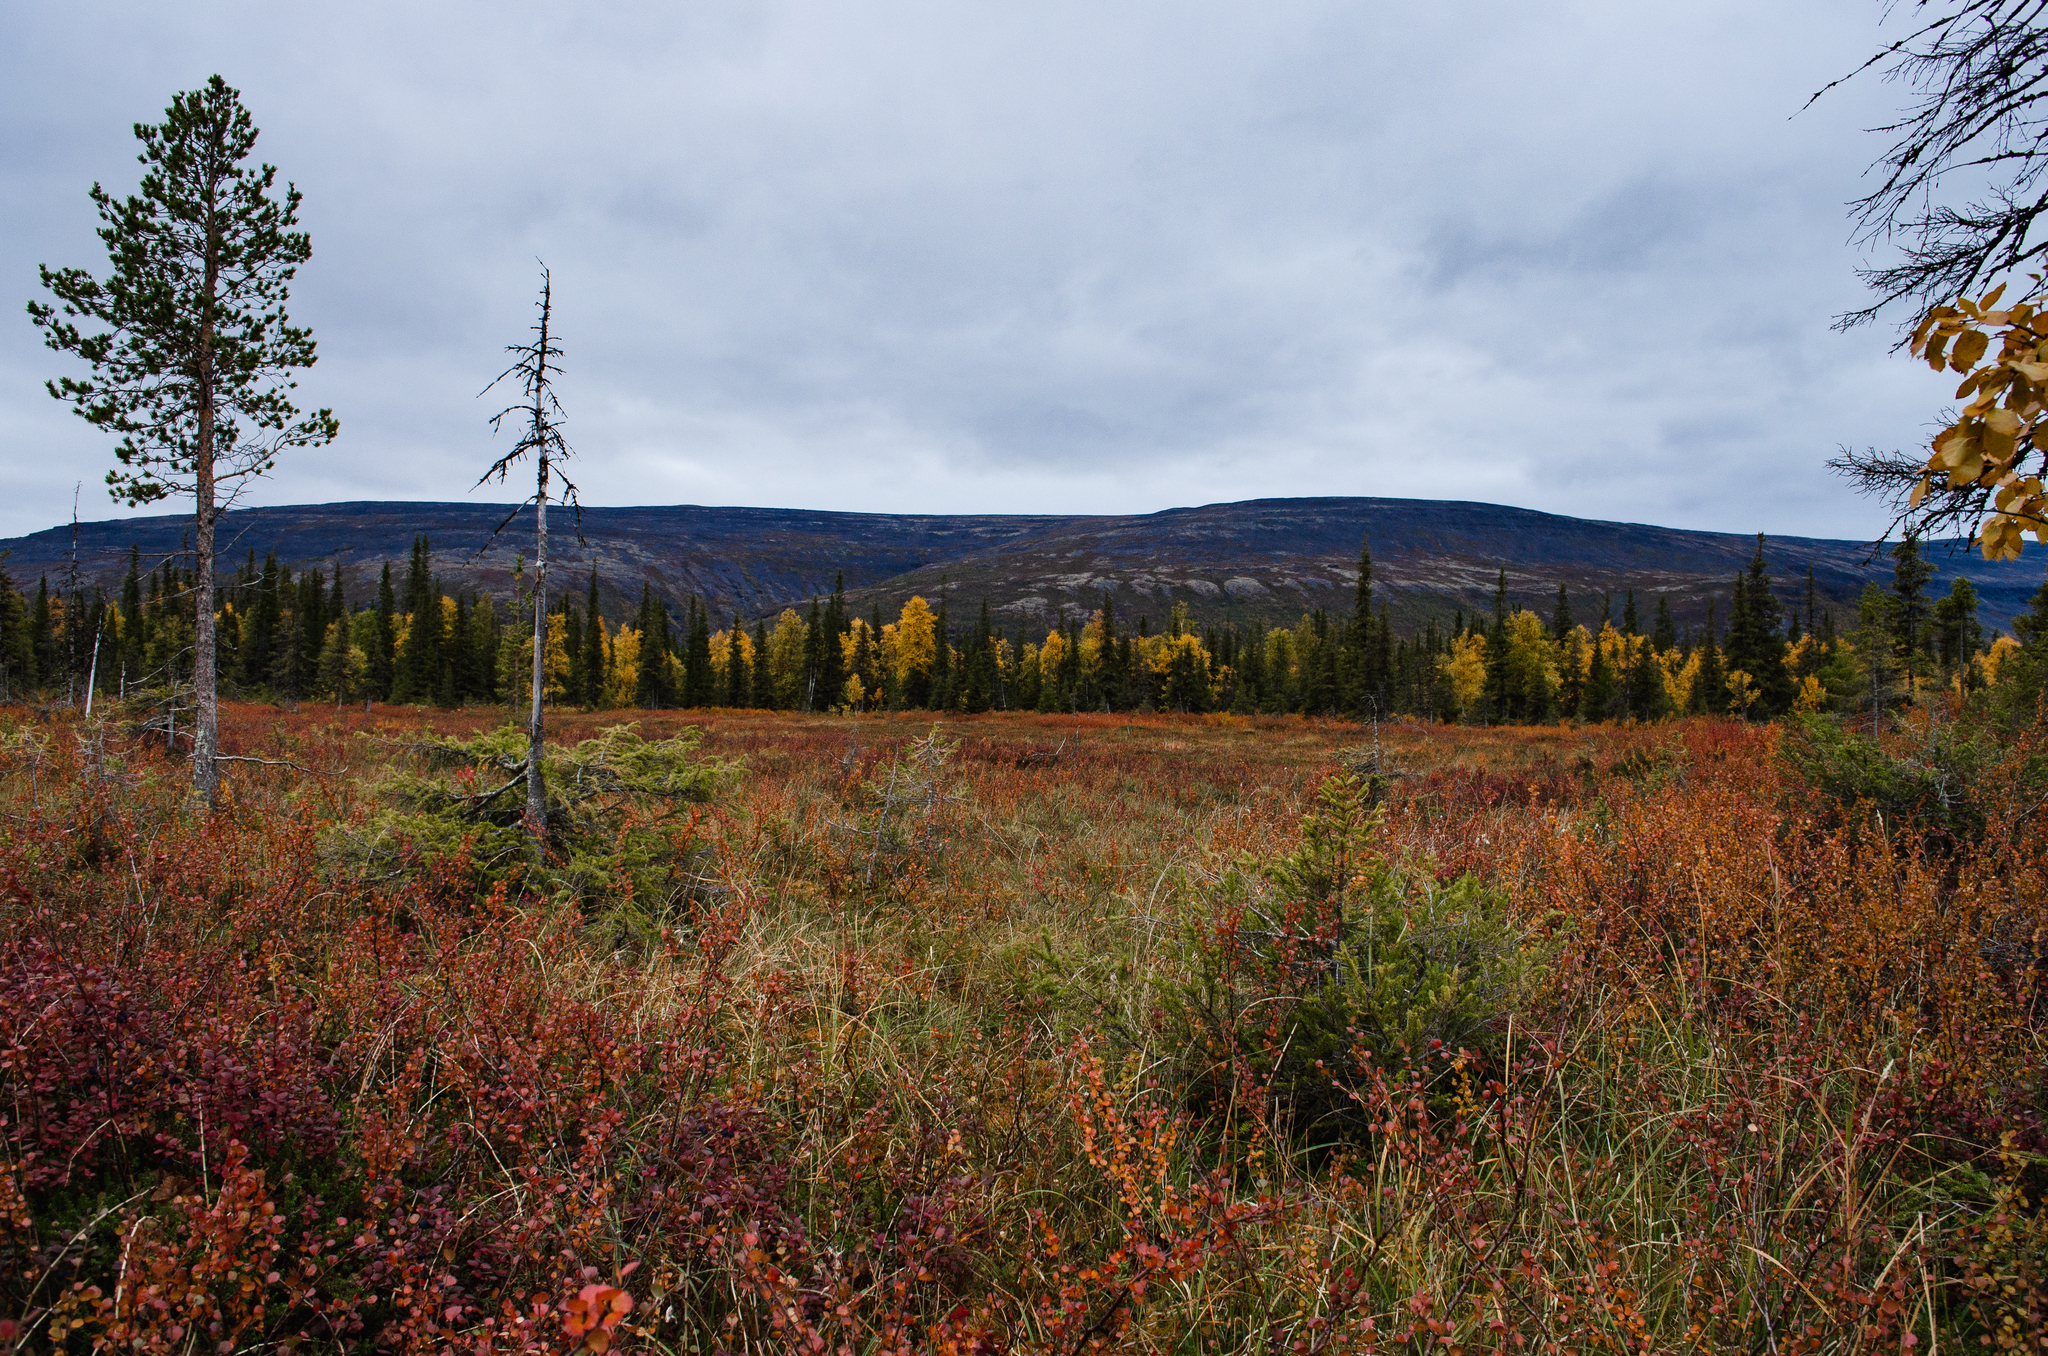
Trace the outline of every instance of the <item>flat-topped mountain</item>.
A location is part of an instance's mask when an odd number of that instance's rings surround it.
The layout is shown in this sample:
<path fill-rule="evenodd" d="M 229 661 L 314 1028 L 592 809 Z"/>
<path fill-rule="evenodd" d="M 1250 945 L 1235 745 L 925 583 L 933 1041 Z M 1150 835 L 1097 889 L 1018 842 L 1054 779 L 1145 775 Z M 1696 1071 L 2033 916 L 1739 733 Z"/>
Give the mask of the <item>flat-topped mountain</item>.
<path fill-rule="evenodd" d="M 1599 595 L 1636 590 L 1647 623 L 1651 595 L 1665 593 L 1682 624 L 1697 623 L 1754 554 L 1755 537 L 1598 521 L 1470 502 L 1334 497 L 1256 500 L 1132 515 L 912 515 L 684 505 L 584 509 L 580 522 L 558 509 L 550 515 L 552 581 L 581 592 L 594 566 L 609 615 L 622 617 L 646 585 L 673 604 L 702 597 L 717 617 L 757 617 L 829 592 L 842 571 L 851 603 L 864 615 L 873 604 L 890 614 L 913 592 L 936 598 L 943 582 L 956 615 L 970 614 L 985 597 L 1005 627 L 1095 608 L 1107 591 L 1122 618 L 1162 621 L 1178 602 L 1198 621 L 1292 622 L 1316 606 L 1339 612 L 1351 607 L 1361 540 L 1370 537 L 1377 588 L 1403 627 L 1458 609 L 1490 608 L 1499 571 L 1506 570 L 1510 598 L 1547 613 L 1562 581 L 1582 618 L 1599 608 Z M 402 571 L 416 533 L 429 536 L 444 588 L 507 594 L 522 550 L 531 550 L 530 509 L 493 541 L 510 507 L 470 503 L 352 502 L 239 510 L 224 516 L 220 536 L 224 567 L 273 552 L 294 570 L 340 566 L 352 602 L 369 597 L 383 563 Z M 189 517 L 165 515 L 66 525 L 1 543 L 5 567 L 25 589 L 44 576 L 60 588 L 75 572 L 84 583 L 116 586 L 136 545 L 146 570 L 189 547 Z M 1802 596 L 1811 565 L 1823 607 L 1851 608 L 1867 581 L 1888 581 L 1890 562 L 1865 542 L 1779 537 L 1765 543 L 1771 571 L 1787 605 Z M 2043 581 L 2037 556 L 2002 565 L 1944 544 L 1929 549 L 1941 589 L 1960 571 L 1979 589 L 1986 625 L 2007 628 Z"/>

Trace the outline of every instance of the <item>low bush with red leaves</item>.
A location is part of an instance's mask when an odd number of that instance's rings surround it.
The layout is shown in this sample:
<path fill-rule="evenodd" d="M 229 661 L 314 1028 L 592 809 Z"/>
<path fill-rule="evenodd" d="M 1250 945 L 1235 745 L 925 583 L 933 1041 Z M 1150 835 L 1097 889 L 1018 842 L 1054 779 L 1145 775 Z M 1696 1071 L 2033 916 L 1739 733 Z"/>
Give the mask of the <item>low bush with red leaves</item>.
<path fill-rule="evenodd" d="M 748 771 L 686 824 L 689 880 L 661 929 L 624 938 L 597 902 L 477 857 L 459 833 L 369 859 L 333 849 L 385 813 L 383 758 L 404 759 L 420 718 L 229 709 L 227 743 L 273 759 L 239 766 L 222 809 L 197 814 L 168 755 L 63 717 L 16 730 L 0 780 L 0 1347 L 41 1352 L 314 1352 L 1856 1351 L 1971 1346 L 2040 1350 L 2047 1316 L 2040 907 L 2048 858 L 2023 779 L 1985 782 L 1986 831 L 1963 852 L 1895 834 L 1853 805 L 1820 804 L 1777 755 L 1774 732 L 1721 720 L 1615 731 L 1388 729 L 1378 818 L 1354 813 L 1341 836 L 1387 882 L 1366 915 L 1331 912 L 1315 797 L 1358 733 L 1292 720 L 984 716 L 951 723 L 952 758 L 917 761 L 925 723 L 731 713 L 707 719 L 703 747 Z M 1325 992 L 1336 954 L 1351 985 L 1393 984 L 1386 939 L 1484 926 L 1489 956 L 1534 958 L 1514 984 L 1471 989 L 1454 946 L 1386 1010 L 1434 1012 L 1431 984 L 1485 1000 L 1409 1037 Z M 1203 983 L 1202 958 L 1225 958 L 1232 998 L 1200 1041 L 1162 997 Z M 878 810 L 873 788 L 912 760 L 918 800 Z M 1426 911 L 1456 881 L 1488 910 Z M 438 735 L 473 733 L 488 716 L 435 717 Z"/>

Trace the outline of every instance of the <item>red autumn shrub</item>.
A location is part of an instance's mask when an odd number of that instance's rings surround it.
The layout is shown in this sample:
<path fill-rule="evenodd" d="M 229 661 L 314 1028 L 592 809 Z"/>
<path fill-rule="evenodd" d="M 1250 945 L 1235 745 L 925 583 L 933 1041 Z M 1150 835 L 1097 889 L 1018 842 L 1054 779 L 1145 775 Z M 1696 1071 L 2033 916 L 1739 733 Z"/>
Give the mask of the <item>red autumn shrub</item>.
<path fill-rule="evenodd" d="M 666 937 L 628 946 L 450 854 L 355 863 L 322 847 L 377 805 L 377 772 L 423 722 L 459 734 L 496 717 L 228 710 L 228 745 L 315 771 L 236 765 L 227 808 L 195 817 L 166 756 L 52 721 L 34 762 L 0 760 L 0 1317 L 0 1341 L 39 1351 L 820 1351 L 1838 1350 L 2040 1342 L 2043 1264 L 2039 905 L 2047 861 L 2017 789 L 1980 853 L 1929 861 L 1866 822 L 1853 833 L 1801 811 L 1765 730 L 1729 721 L 1585 731 L 1383 728 L 1390 785 L 1372 850 L 1421 878 L 1474 873 L 1542 949 L 1544 978 L 1470 1046 L 1307 1062 L 1357 1132 L 1346 1143 L 1298 1144 L 1253 1079 L 1194 1094 L 1176 1083 L 1151 1010 L 1188 931 L 1217 926 L 1204 885 L 1240 854 L 1275 862 L 1299 846 L 1310 796 L 1360 732 L 1294 720 L 984 716 L 960 724 L 944 800 L 870 879 L 854 799 L 930 722 L 713 713 L 706 749 L 751 760 L 739 790 L 692 826 L 694 886 Z M 685 718 L 649 712 L 649 738 Z"/>

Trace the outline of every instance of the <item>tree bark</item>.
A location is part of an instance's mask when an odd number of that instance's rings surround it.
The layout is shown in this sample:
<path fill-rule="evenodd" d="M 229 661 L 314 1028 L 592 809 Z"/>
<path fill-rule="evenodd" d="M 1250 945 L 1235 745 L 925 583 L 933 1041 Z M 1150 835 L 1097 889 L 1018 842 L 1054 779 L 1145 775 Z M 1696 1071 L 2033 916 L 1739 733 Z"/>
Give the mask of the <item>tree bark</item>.
<path fill-rule="evenodd" d="M 194 453 L 195 525 L 195 723 L 192 775 L 194 793 L 210 810 L 218 802 L 218 741 L 217 652 L 214 607 L 215 483 L 214 446 L 216 421 L 213 363 L 214 298 L 219 282 L 220 239 L 212 187 L 208 189 L 204 275 L 195 380 L 197 443 Z"/>
<path fill-rule="evenodd" d="M 527 827 L 536 844 L 544 847 L 547 837 L 545 792 L 543 766 L 544 746 L 543 704 L 545 675 L 546 621 L 546 514 L 550 472 L 549 449 L 544 439 L 537 450 L 538 482 L 536 501 L 537 531 L 531 709 L 527 779 Z M 543 302 L 534 393 L 533 428 L 542 428 L 545 416 L 546 374 L 551 306 L 550 289 L 544 284 Z"/>
<path fill-rule="evenodd" d="M 192 776 L 194 792 L 211 809 L 218 801 L 218 725 L 216 633 L 214 610 L 214 486 L 211 453 L 199 457 L 195 533 L 196 581 L 195 671 L 194 676 L 196 715 Z M 209 412 L 200 420 L 204 436 L 210 436 L 213 422 Z"/>
<path fill-rule="evenodd" d="M 527 778 L 527 815 L 529 831 L 538 844 L 546 842 L 545 793 L 543 770 L 544 734 L 543 702 L 545 674 L 546 610 L 546 523 L 548 459 L 544 448 L 539 455 L 539 487 L 536 500 L 537 532 L 531 707 Z"/>

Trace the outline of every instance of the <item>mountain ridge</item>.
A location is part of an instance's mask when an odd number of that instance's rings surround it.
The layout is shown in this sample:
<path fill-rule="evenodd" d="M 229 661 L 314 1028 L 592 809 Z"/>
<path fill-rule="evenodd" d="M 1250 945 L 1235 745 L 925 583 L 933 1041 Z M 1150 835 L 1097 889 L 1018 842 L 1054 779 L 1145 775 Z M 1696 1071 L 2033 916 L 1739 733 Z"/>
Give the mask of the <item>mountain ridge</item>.
<path fill-rule="evenodd" d="M 1361 539 L 1371 538 L 1377 593 L 1404 628 L 1456 610 L 1489 609 L 1502 570 L 1513 602 L 1547 612 L 1562 581 L 1583 619 L 1604 592 L 1618 612 L 1623 592 L 1635 588 L 1646 622 L 1652 594 L 1665 594 L 1681 624 L 1697 624 L 1755 552 L 1756 536 L 1606 521 L 1470 501 L 1322 497 L 1234 501 L 1133 514 L 893 514 L 697 505 L 595 507 L 550 516 L 551 579 L 580 593 L 594 565 L 608 612 L 615 620 L 637 601 L 643 583 L 672 605 L 703 597 L 717 618 L 758 617 L 827 593 L 843 571 L 851 606 L 890 612 L 914 592 L 934 598 L 942 588 L 960 616 L 986 598 L 1001 625 L 1035 624 L 1098 606 L 1107 590 L 1120 616 L 1163 622 L 1176 603 L 1196 622 L 1292 623 L 1305 610 L 1351 608 Z M 532 526 L 527 509 L 495 540 L 490 535 L 512 506 L 424 501 L 348 501 L 235 510 L 222 516 L 223 570 L 274 551 L 292 569 L 341 567 L 351 600 L 367 599 L 385 562 L 401 573 L 416 532 L 429 535 L 444 587 L 507 595 Z M 1811 564 L 1820 601 L 1845 624 L 1865 583 L 1890 579 L 1883 545 L 1821 538 L 1768 538 L 1764 547 L 1781 600 L 1798 600 Z M 189 516 L 168 515 L 77 523 L 77 573 L 82 584 L 116 587 L 135 544 L 147 569 L 189 547 Z M 2007 628 L 2042 582 L 2037 567 L 1994 563 L 1944 542 L 1929 551 L 1940 589 L 1960 573 L 1980 591 L 1987 625 Z M 73 524 L 0 541 L 0 564 L 25 588 L 41 577 L 62 588 L 72 569 Z"/>

